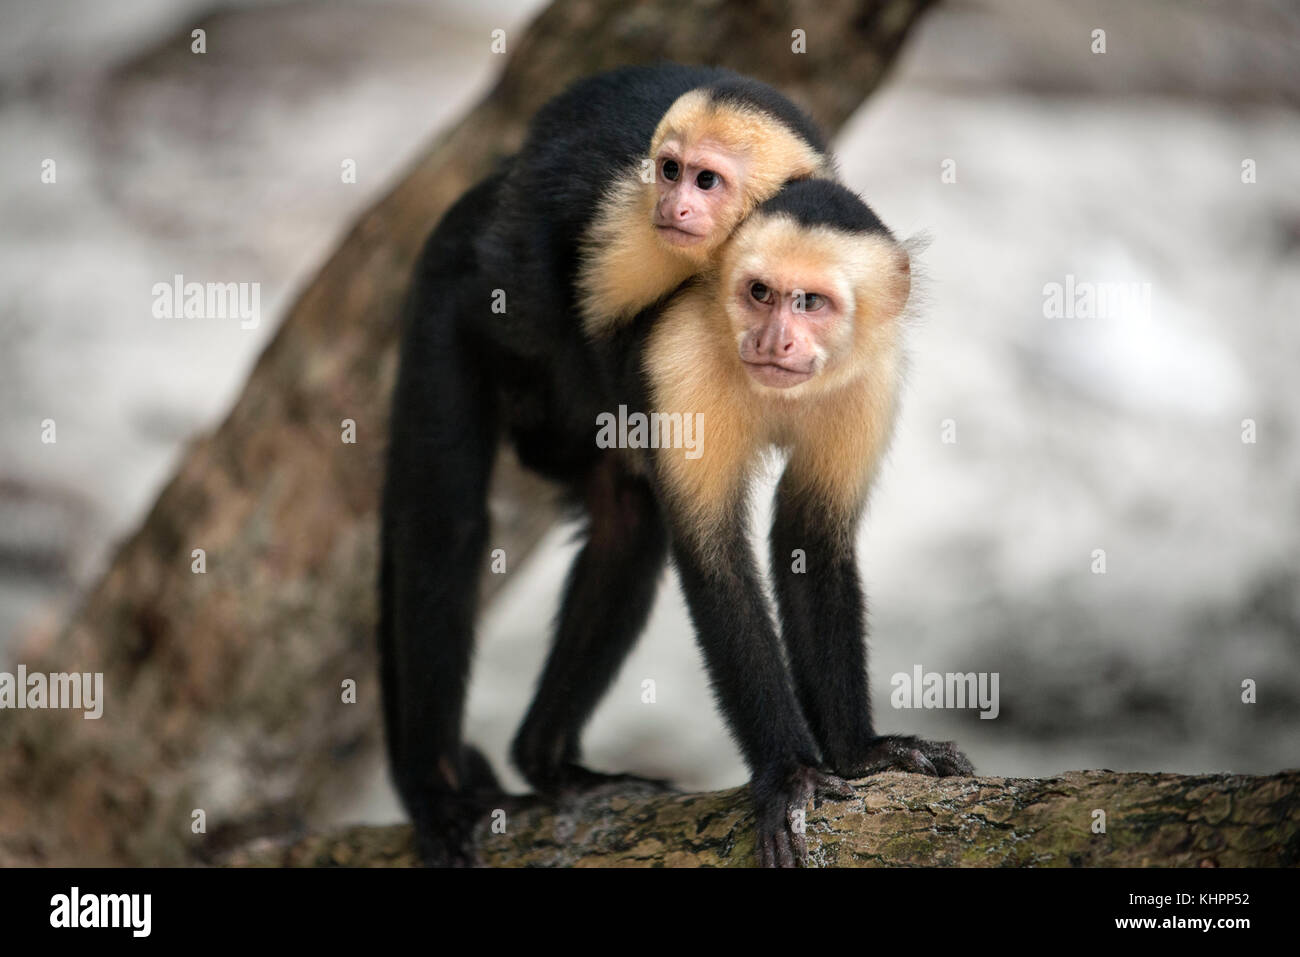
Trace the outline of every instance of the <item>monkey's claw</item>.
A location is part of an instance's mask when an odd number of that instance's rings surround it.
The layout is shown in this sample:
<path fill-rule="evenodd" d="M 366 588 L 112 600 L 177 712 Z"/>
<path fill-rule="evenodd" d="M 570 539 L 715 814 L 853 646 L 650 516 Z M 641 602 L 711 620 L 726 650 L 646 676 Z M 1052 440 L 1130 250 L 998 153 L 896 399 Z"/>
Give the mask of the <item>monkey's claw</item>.
<path fill-rule="evenodd" d="M 860 777 L 888 770 L 896 770 L 942 777 L 974 775 L 974 768 L 968 758 L 951 742 L 934 742 L 911 736 L 889 735 L 874 739 L 846 772 L 849 777 Z"/>
<path fill-rule="evenodd" d="M 855 793 L 852 785 L 837 776 L 808 767 L 800 767 L 769 792 L 755 784 L 757 861 L 760 867 L 786 867 L 803 866 L 808 858 L 804 824 L 804 813 L 811 800 L 819 807 L 822 796 L 849 798 Z"/>

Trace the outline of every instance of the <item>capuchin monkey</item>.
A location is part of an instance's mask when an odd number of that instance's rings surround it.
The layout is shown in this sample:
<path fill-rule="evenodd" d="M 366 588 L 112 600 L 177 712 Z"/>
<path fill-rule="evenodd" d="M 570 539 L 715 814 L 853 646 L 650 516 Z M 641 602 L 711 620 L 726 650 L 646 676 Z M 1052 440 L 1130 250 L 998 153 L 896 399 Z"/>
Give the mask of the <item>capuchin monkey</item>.
<path fill-rule="evenodd" d="M 789 865 L 805 854 L 793 813 L 819 792 L 848 793 L 841 777 L 889 766 L 938 774 L 968 773 L 971 765 L 949 745 L 874 735 L 867 703 L 862 599 L 853 557 L 852 534 L 894 415 L 899 364 L 897 319 L 907 297 L 907 257 L 861 201 L 826 178 L 833 166 L 812 124 L 773 90 L 727 72 L 669 66 L 616 72 L 583 82 L 542 110 L 520 155 L 461 197 L 432 234 L 417 267 L 406 313 L 381 522 L 380 650 L 386 732 L 393 775 L 428 864 L 472 864 L 469 826 L 503 798 L 487 762 L 460 739 L 477 593 L 488 540 L 487 490 L 499 438 L 508 435 L 523 464 L 562 484 L 586 525 L 584 543 L 566 582 L 551 653 L 511 754 L 532 787 L 551 795 L 612 780 L 579 764 L 581 731 L 644 627 L 668 555 L 676 561 L 718 700 L 753 773 L 760 863 Z M 772 538 L 781 635 L 773 628 L 743 527 L 749 477 L 769 446 L 790 450 Z M 596 444 L 598 421 L 619 406 L 704 415 L 703 455 L 691 460 L 678 449 L 608 449 Z M 654 177 L 629 180 L 648 144 Z M 785 574 L 796 547 L 807 554 L 807 575 Z M 490 308 L 504 290 L 505 314 Z"/>
<path fill-rule="evenodd" d="M 686 286 L 660 309 L 639 316 L 625 344 L 607 353 L 631 355 L 622 395 L 638 392 L 644 411 L 700 415 L 703 442 L 693 450 L 665 441 L 650 453 L 647 482 L 672 544 L 671 550 L 718 701 L 750 768 L 757 811 L 758 860 L 764 866 L 789 866 L 806 858 L 806 845 L 794 814 L 819 794 L 852 795 L 844 779 L 889 767 L 940 776 L 974 773 L 970 763 L 952 744 L 876 734 L 870 715 L 865 648 L 865 604 L 856 564 L 855 535 L 872 483 L 893 430 L 904 363 L 901 320 L 911 290 L 908 253 L 855 194 L 828 180 L 794 182 L 754 212 L 724 248 L 719 269 Z M 770 538 L 771 575 L 781 629 L 774 629 L 745 527 L 749 487 L 765 452 L 776 448 L 786 454 Z M 629 474 L 640 474 L 635 465 L 619 462 Z"/>

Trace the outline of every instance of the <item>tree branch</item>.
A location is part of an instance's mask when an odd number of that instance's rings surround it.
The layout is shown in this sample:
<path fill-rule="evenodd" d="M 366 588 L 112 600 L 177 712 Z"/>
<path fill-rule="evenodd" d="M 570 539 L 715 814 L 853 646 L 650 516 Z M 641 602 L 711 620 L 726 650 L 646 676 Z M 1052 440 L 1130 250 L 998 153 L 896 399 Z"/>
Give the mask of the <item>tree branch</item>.
<path fill-rule="evenodd" d="M 1046 866 L 1144 867 L 1149 866 L 1296 866 L 1300 861 L 1300 770 L 1268 776 L 1190 775 L 1077 771 L 1046 779 L 938 778 L 890 772 L 856 782 L 857 794 L 851 801 L 829 800 L 807 814 L 810 867 L 907 866 L 1039 867 Z M 755 866 L 752 812 L 747 788 L 700 794 L 648 796 L 634 787 L 609 787 L 559 807 L 534 800 L 506 815 L 506 833 L 492 834 L 490 818 L 480 822 L 476 833 L 479 862 L 489 866 Z M 239 850 L 227 863 L 249 866 L 413 866 L 416 862 L 409 826 L 356 827 L 280 845 L 265 842 Z M 1105 812 L 1105 833 L 1092 833 L 1097 810 Z"/>

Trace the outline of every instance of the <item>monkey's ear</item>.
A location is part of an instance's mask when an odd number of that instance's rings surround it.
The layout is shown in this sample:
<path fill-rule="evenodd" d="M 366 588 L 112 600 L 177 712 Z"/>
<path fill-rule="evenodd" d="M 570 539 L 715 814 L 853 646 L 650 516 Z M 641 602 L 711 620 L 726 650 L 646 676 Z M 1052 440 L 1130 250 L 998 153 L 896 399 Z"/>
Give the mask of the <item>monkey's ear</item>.
<path fill-rule="evenodd" d="M 861 257 L 865 268 L 859 288 L 859 296 L 870 322 L 888 322 L 897 318 L 902 314 L 910 296 L 912 284 L 911 253 L 907 247 L 885 236 L 871 236 Z"/>
<path fill-rule="evenodd" d="M 910 294 L 911 286 L 911 256 L 907 248 L 901 245 L 896 245 L 894 252 L 893 287 L 892 291 L 897 301 L 899 310 L 905 304 Z"/>
<path fill-rule="evenodd" d="M 902 314 L 905 310 L 910 314 L 914 311 L 908 308 L 909 301 L 918 296 L 924 298 L 927 286 L 923 255 L 933 241 L 932 234 L 922 231 L 891 242 L 893 255 L 891 294 L 896 303 L 895 314 Z"/>

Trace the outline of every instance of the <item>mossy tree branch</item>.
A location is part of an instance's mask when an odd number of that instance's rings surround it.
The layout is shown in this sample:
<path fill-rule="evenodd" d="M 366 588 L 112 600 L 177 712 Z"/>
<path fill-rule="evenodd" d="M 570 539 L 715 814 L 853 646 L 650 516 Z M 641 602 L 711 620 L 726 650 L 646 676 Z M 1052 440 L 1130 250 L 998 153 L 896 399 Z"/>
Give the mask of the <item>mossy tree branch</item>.
<path fill-rule="evenodd" d="M 890 772 L 856 782 L 857 795 L 851 800 L 829 800 L 808 813 L 806 825 L 810 867 L 899 866 L 1044 867 L 1057 866 L 1295 866 L 1300 863 L 1300 770 L 1268 776 L 1188 775 L 1079 771 L 1042 779 L 986 778 L 935 778 Z M 700 794 L 651 796 L 634 788 L 611 787 L 560 806 L 531 801 L 505 813 L 505 833 L 494 833 L 490 816 L 477 829 L 479 861 L 489 866 L 754 866 L 752 810 L 746 788 Z M 350 828 L 285 844 L 264 843 L 239 850 L 228 863 L 258 866 L 410 866 L 416 863 L 409 826 Z M 1104 833 L 1093 832 L 1098 810 L 1104 813 Z"/>

